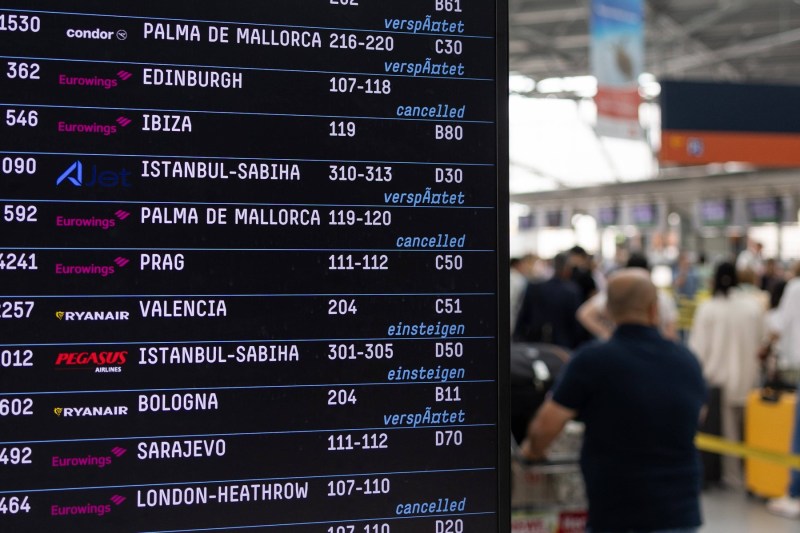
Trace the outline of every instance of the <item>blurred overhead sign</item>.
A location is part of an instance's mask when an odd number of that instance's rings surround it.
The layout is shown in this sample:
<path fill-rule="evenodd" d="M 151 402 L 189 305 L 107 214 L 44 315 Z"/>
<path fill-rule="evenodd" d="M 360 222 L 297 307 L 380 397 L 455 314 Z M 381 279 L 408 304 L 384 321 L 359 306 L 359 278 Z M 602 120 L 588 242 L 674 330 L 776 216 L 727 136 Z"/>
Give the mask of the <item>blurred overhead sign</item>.
<path fill-rule="evenodd" d="M 683 164 L 694 165 L 711 163 L 742 162 L 767 167 L 800 167 L 800 110 L 797 106 L 800 96 L 800 86 L 782 86 L 662 81 L 661 105 L 662 109 L 662 145 L 660 159 L 663 164 Z"/>
<path fill-rule="evenodd" d="M 644 40 L 643 5 L 641 0 L 593 0 L 591 19 L 591 60 L 592 70 L 599 83 L 595 100 L 598 112 L 597 127 L 600 135 L 635 139 L 641 138 L 642 134 L 638 115 L 640 100 L 638 78 L 642 72 L 644 60 Z"/>

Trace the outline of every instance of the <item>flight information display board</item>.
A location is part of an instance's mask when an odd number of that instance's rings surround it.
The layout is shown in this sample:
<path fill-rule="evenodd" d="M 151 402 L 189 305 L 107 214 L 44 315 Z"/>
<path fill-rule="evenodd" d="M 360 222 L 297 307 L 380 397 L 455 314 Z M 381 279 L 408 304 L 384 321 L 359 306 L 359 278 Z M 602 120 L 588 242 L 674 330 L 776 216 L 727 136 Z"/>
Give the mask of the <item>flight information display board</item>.
<path fill-rule="evenodd" d="M 0 6 L 0 531 L 141 531 L 276 530 L 303 533 L 447 533 L 507 531 L 507 432 L 502 399 L 506 299 L 507 215 L 505 112 L 505 3 L 485 0 L 341 0 L 197 1 L 17 0 Z"/>

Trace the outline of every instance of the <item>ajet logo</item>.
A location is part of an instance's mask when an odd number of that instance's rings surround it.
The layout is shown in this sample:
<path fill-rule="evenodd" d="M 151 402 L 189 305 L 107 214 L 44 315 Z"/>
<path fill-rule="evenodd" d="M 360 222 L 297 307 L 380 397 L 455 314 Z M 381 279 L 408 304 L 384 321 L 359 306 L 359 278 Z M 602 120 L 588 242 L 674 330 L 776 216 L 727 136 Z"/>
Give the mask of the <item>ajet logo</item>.
<path fill-rule="evenodd" d="M 128 188 L 132 186 L 127 178 L 132 175 L 130 171 L 124 168 L 117 171 L 109 170 L 99 170 L 96 165 L 92 165 L 90 171 L 84 172 L 84 164 L 79 160 L 72 163 L 56 180 L 56 187 L 66 183 L 77 187 L 100 188 L 114 188 L 119 187 Z"/>

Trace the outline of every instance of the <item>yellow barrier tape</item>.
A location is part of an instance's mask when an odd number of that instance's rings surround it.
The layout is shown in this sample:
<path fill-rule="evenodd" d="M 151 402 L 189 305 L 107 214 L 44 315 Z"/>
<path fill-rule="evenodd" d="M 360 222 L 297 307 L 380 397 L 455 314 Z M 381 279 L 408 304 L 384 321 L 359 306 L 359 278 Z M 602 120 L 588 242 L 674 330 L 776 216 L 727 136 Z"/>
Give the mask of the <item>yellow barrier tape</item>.
<path fill-rule="evenodd" d="M 733 456 L 761 460 L 800 470 L 800 455 L 796 455 L 772 451 L 745 445 L 739 442 L 727 440 L 717 436 L 701 433 L 697 433 L 695 441 L 697 448 L 704 451 Z"/>

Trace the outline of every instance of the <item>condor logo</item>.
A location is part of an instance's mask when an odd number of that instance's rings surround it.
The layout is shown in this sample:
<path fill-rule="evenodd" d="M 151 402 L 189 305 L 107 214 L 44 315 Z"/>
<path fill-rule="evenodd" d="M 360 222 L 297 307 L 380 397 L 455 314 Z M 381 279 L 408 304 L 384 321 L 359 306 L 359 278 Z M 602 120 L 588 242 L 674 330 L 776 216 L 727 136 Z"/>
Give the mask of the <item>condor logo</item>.
<path fill-rule="evenodd" d="M 58 354 L 55 365 L 63 370 L 77 370 L 84 369 L 88 370 L 93 368 L 95 373 L 118 373 L 122 371 L 121 366 L 127 362 L 128 351 L 102 351 L 100 352 L 63 352 Z"/>
<path fill-rule="evenodd" d="M 132 186 L 128 179 L 131 174 L 131 172 L 123 168 L 118 171 L 104 170 L 98 170 L 97 166 L 91 165 L 91 174 L 88 170 L 84 176 L 84 164 L 80 161 L 75 161 L 56 179 L 56 186 L 60 186 L 62 183 L 67 182 L 77 187 L 87 187 L 110 188 L 123 187 L 127 188 Z"/>

